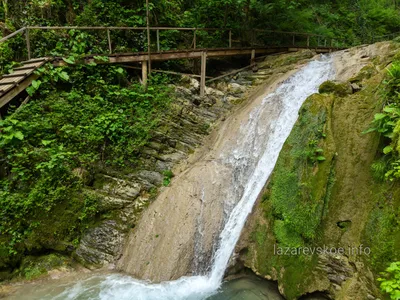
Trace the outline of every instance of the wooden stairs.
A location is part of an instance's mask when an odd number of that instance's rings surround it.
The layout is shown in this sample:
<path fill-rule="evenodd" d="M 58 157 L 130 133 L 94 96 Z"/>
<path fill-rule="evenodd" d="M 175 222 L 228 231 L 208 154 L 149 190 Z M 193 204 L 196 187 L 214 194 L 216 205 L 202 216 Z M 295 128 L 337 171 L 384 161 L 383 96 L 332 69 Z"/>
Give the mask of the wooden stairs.
<path fill-rule="evenodd" d="M 30 59 L 32 60 L 22 62 L 22 66 L 15 68 L 11 74 L 7 74 L 0 77 L 0 108 L 7 104 L 11 100 L 24 90 L 31 84 L 33 80 L 37 79 L 39 76 L 35 74 L 36 70 L 52 59 L 50 58 L 39 58 L 37 59 Z"/>

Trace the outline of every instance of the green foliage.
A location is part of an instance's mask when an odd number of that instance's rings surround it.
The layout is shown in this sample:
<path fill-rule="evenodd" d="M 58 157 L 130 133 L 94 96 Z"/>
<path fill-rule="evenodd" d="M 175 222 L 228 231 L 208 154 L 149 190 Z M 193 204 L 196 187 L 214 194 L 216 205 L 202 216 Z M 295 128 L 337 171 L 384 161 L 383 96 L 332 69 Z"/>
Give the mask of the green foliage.
<path fill-rule="evenodd" d="M 174 176 L 173 172 L 169 170 L 165 170 L 163 173 L 164 176 L 163 183 L 164 186 L 168 186 L 170 184 L 171 180 Z"/>
<path fill-rule="evenodd" d="M 393 181 L 400 179 L 400 100 L 399 96 L 400 88 L 400 63 L 394 62 L 388 70 L 389 79 L 384 81 L 385 85 L 384 90 L 385 94 L 384 98 L 385 104 L 381 112 L 375 114 L 374 119 L 372 123 L 372 127 L 364 133 L 377 132 L 382 136 L 382 152 L 383 158 L 380 163 L 374 163 L 372 167 L 373 173 L 377 175 L 381 178 L 384 171 L 386 180 Z"/>
<path fill-rule="evenodd" d="M 12 257 L 33 249 L 54 249 L 64 251 L 67 246 L 75 247 L 83 231 L 96 221 L 99 211 L 98 206 L 99 198 L 89 193 L 84 192 L 83 180 L 75 175 L 74 169 L 82 168 L 90 171 L 105 165 L 115 168 L 136 167 L 141 147 L 146 144 L 170 104 L 169 88 L 161 84 L 153 84 L 146 90 L 139 84 L 128 85 L 127 74 L 121 67 L 101 65 L 94 66 L 77 64 L 71 67 L 56 68 L 49 64 L 38 70 L 41 79 L 34 81 L 28 92 L 33 99 L 20 110 L 0 122 L 0 152 L 2 159 L 1 164 L 7 173 L 0 180 L 0 230 L 2 238 L 0 242 L 0 252 L 5 254 L 0 260 L 0 265 L 12 263 Z M 174 174 L 167 171 L 164 176 L 168 182 Z M 28 277 L 36 276 L 34 269 Z"/>
<path fill-rule="evenodd" d="M 150 3 L 150 25 L 155 26 L 213 28 L 231 28 L 235 40 L 240 37 L 244 46 L 253 43 L 259 44 L 266 40 L 272 41 L 276 44 L 286 44 L 291 42 L 292 37 L 251 31 L 252 28 L 315 33 L 324 35 L 328 38 L 334 38 L 339 45 L 371 42 L 375 37 L 398 31 L 400 20 L 397 3 L 389 0 L 368 1 L 362 0 L 356 2 L 349 0 L 337 1 L 275 0 L 266 2 L 259 0 L 219 0 L 213 1 L 171 0 L 165 1 L 155 0 Z M 11 32 L 28 24 L 45 26 L 60 25 L 95 26 L 117 26 L 144 27 L 146 23 L 145 1 L 99 0 L 72 0 L 68 2 L 59 0 L 15 0 L 8 3 L 8 7 L 0 16 L 6 26 Z M 70 52 L 98 54 L 108 52 L 108 43 L 104 31 L 89 30 L 51 31 L 31 30 L 30 34 L 33 53 L 35 57 L 50 55 L 68 56 Z M 119 52 L 142 51 L 146 49 L 146 35 L 144 31 L 120 30 L 115 29 L 110 33 L 114 50 Z M 172 30 L 161 30 L 160 35 L 160 45 L 162 50 L 187 47 L 192 43 L 193 32 L 179 32 Z M 198 47 L 219 46 L 227 46 L 227 31 L 198 31 Z M 4 68 L 9 62 L 26 56 L 23 45 L 23 36 L 17 36 L 18 41 L 16 45 L 5 44 L 4 52 L 7 56 L 0 64 Z M 311 38 L 311 44 L 325 44 L 325 39 Z M 155 32 L 151 32 L 152 48 L 156 47 Z M 303 36 L 295 37 L 305 44 L 306 40 Z"/>
<path fill-rule="evenodd" d="M 390 264 L 390 266 L 385 270 L 387 271 L 382 273 L 383 278 L 378 278 L 378 282 L 379 280 L 381 282 L 380 286 L 381 290 L 389 295 L 391 300 L 399 300 L 400 298 L 400 262 L 394 262 Z"/>
<path fill-rule="evenodd" d="M 306 154 L 309 160 L 313 163 L 321 162 L 326 160 L 326 159 L 323 155 L 324 150 L 323 149 L 318 147 L 318 143 L 319 141 L 315 139 L 309 141 L 308 146 L 309 149 L 306 152 Z"/>

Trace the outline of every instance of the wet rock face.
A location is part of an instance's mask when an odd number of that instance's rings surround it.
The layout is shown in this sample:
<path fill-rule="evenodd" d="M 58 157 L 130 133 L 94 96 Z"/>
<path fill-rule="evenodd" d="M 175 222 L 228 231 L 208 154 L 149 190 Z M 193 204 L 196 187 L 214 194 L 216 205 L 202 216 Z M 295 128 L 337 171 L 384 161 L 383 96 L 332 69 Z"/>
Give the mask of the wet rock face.
<path fill-rule="evenodd" d="M 117 172 L 105 172 L 91 178 L 86 170 L 78 169 L 74 172 L 84 178 L 88 178 L 84 182 L 91 183 L 92 188 L 87 190 L 88 193 L 93 193 L 100 197 L 99 209 L 102 216 L 106 216 L 96 227 L 88 229 L 83 235 L 80 243 L 73 255 L 79 261 L 85 265 L 93 268 L 100 267 L 105 264 L 114 263 L 121 255 L 124 242 L 128 231 L 135 226 L 141 213 L 149 204 L 156 191 L 163 183 L 165 170 L 170 170 L 178 163 L 186 158 L 201 144 L 204 137 L 208 134 L 210 126 L 233 106 L 225 98 L 225 92 L 208 86 L 206 92 L 206 97 L 202 99 L 198 96 L 199 84 L 197 80 L 190 78 L 186 78 L 182 81 L 186 85 L 175 87 L 177 99 L 173 102 L 171 111 L 166 113 L 159 128 L 154 133 L 150 142 L 142 149 L 139 167 L 129 174 L 121 174 Z M 236 83 L 231 83 L 236 90 L 228 92 L 237 97 L 243 94 L 245 87 Z"/>
<path fill-rule="evenodd" d="M 225 116 L 235 104 L 241 103 L 249 87 L 263 82 L 274 74 L 274 66 L 263 64 L 258 72 L 247 71 L 214 83 L 207 86 L 205 90 L 206 97 L 199 97 L 199 80 L 184 76 L 179 86 L 174 86 L 176 99 L 172 102 L 170 111 L 166 112 L 159 127 L 153 132 L 151 141 L 141 150 L 139 165 L 137 169 L 127 174 L 106 170 L 87 181 L 93 183 L 90 192 L 101 196 L 99 207 L 101 215 L 99 223 L 96 227 L 88 229 L 83 235 L 81 242 L 74 254 L 77 259 L 88 266 L 97 267 L 110 263 L 114 263 L 121 255 L 121 246 L 129 231 L 137 225 L 139 218 L 155 196 L 157 190 L 163 183 L 165 177 L 164 172 L 172 169 L 203 143 L 204 138 L 209 132 L 214 123 L 219 119 L 225 120 Z M 196 219 L 190 217 L 198 212 L 201 202 L 199 198 L 202 192 L 198 190 L 201 184 L 194 181 L 187 184 L 187 187 L 182 189 L 182 193 L 187 193 L 187 216 L 182 219 L 181 226 L 170 230 L 171 235 L 178 234 L 179 230 L 186 230 L 189 225 L 193 227 L 193 234 L 181 237 L 190 240 L 196 231 Z M 177 263 L 182 260 L 193 251 L 193 246 L 188 241 L 188 250 L 182 249 L 180 256 L 176 254 L 175 248 L 184 248 L 182 242 L 174 247 L 166 247 L 166 251 L 172 251 L 170 256 L 176 258 Z M 216 220 L 221 214 L 221 207 L 217 204 L 207 204 L 204 209 L 210 215 L 215 215 Z M 178 276 L 185 272 L 190 266 L 191 262 L 170 272 Z M 198 250 L 202 253 L 211 246 L 217 237 L 209 236 L 205 248 Z M 312 52 L 305 54 L 299 52 L 299 54 L 291 54 L 300 60 L 312 57 Z M 209 224 L 206 231 L 215 232 L 220 223 L 216 221 Z M 160 236 L 156 237 L 164 228 L 155 228 L 155 232 L 151 239 L 162 240 L 168 238 Z M 174 206 L 170 206 L 172 211 L 167 214 L 174 219 Z M 82 176 L 86 176 L 86 172 L 77 170 Z M 149 253 L 154 250 L 139 249 Z M 160 274 L 159 279 L 169 279 Z M 148 268 L 147 260 L 142 269 Z M 272 63 L 276 57 L 268 60 Z M 207 262 L 211 257 L 204 257 Z M 285 68 L 290 67 L 285 62 Z M 216 175 L 208 174 L 210 178 Z M 173 203 L 174 199 L 167 199 Z M 134 246 L 140 248 L 141 244 Z M 198 172 L 204 172 L 203 168 Z M 143 276 L 143 272 L 137 276 Z M 162 218 L 168 217 L 163 214 Z"/>
<path fill-rule="evenodd" d="M 99 266 L 107 262 L 113 262 L 115 259 L 121 252 L 122 243 L 125 235 L 115 220 L 107 220 L 97 227 L 89 229 L 83 237 L 79 246 L 75 253 L 75 257 L 86 265 L 93 266 Z"/>

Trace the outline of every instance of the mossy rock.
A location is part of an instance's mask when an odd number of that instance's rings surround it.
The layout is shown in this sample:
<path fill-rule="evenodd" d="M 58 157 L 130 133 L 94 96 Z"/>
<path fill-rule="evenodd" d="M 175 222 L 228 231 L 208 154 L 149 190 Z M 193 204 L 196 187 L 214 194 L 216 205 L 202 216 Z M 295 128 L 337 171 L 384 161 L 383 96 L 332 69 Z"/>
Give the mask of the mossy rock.
<path fill-rule="evenodd" d="M 319 93 L 323 94 L 328 93 L 326 94 L 332 93 L 340 97 L 343 97 L 347 95 L 352 94 L 352 88 L 349 82 L 325 81 L 327 82 L 322 83 L 320 87 L 319 88 Z"/>
<path fill-rule="evenodd" d="M 371 78 L 373 76 L 377 74 L 377 71 L 374 65 L 370 64 L 362 68 L 359 73 L 355 76 L 349 79 L 349 82 L 352 83 L 358 83 Z"/>
<path fill-rule="evenodd" d="M 49 271 L 57 268 L 70 266 L 70 258 L 68 258 L 59 254 L 48 254 L 50 255 L 38 256 L 40 257 L 32 256 L 28 256 L 24 258 L 21 264 L 19 271 L 20 276 L 26 279 L 30 280 L 38 277 L 45 274 Z"/>

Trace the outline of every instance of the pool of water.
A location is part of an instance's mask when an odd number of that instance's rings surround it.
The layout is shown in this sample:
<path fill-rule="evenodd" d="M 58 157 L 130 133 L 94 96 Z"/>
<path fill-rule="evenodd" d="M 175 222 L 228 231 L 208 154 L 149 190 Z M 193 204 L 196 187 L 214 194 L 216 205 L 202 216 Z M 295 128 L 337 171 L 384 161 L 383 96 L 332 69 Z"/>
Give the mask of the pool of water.
<path fill-rule="evenodd" d="M 84 300 L 101 299 L 100 292 L 100 283 L 103 282 L 105 277 L 114 275 L 106 274 L 99 274 L 94 277 L 92 272 L 91 274 L 76 274 L 72 276 L 67 276 L 63 278 L 55 280 L 45 280 L 28 283 L 14 285 L 12 289 L 14 292 L 2 299 L 15 300 L 36 300 L 65 299 Z M 217 293 L 206 300 L 281 300 L 285 299 L 278 292 L 277 286 L 274 282 L 266 281 L 250 273 L 229 281 L 225 281 Z M 85 288 L 85 294 L 80 293 L 81 288 Z M 71 286 L 76 289 L 76 294 L 71 290 Z M 138 299 L 133 294 L 131 300 Z"/>

